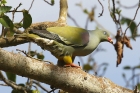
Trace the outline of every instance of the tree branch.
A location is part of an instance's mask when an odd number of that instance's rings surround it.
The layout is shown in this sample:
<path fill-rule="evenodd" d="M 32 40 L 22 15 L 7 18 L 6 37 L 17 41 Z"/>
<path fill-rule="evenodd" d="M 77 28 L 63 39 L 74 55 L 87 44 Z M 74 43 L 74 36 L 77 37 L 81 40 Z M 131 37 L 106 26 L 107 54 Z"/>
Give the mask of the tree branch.
<path fill-rule="evenodd" d="M 25 88 L 16 84 L 15 82 L 9 80 L 4 77 L 1 71 L 0 72 L 0 78 L 2 78 L 2 79 L 7 85 L 13 87 L 11 88 L 16 89 L 21 91 L 25 91 L 28 89 L 26 88 Z M 26 93 L 27 93 L 28 92 L 26 92 Z"/>
<path fill-rule="evenodd" d="M 76 68 L 67 67 L 67 68 L 55 66 L 55 65 L 50 64 L 26 57 L 20 54 L 16 54 L 8 52 L 2 49 L 0 49 L 0 70 L 6 71 L 17 74 L 18 75 L 31 78 L 47 84 L 53 85 L 55 88 L 59 88 L 69 92 L 70 93 L 93 93 L 97 92 L 112 93 L 133 93 L 133 91 L 119 86 L 115 84 L 111 81 L 108 79 L 103 77 L 99 77 L 92 75 L 89 74 L 80 69 Z"/>
<path fill-rule="evenodd" d="M 0 38 L 0 46 L 1 48 L 5 47 L 14 46 L 25 43 L 29 42 L 28 41 L 24 39 L 20 38 L 10 37 L 6 38 Z"/>
<path fill-rule="evenodd" d="M 68 5 L 67 4 L 67 0 L 60 0 L 60 9 L 58 22 L 60 22 L 66 25 L 67 13 Z"/>
<path fill-rule="evenodd" d="M 57 21 L 51 22 L 46 22 L 48 21 L 43 22 L 35 23 L 31 25 L 28 29 L 26 29 L 27 32 L 33 29 L 42 30 L 46 30 L 46 28 L 50 27 L 54 27 L 58 26 L 56 27 L 66 26 L 67 11 L 68 6 L 67 5 L 67 0 L 60 0 L 60 8 L 59 19 Z M 5 47 L 14 46 L 28 42 L 28 41 L 24 39 L 18 38 L 15 40 L 14 37 L 9 37 L 7 38 L 0 38 L 0 47 Z M 15 33 L 16 32 L 20 32 L 18 33 L 23 32 L 19 30 L 14 28 Z"/>

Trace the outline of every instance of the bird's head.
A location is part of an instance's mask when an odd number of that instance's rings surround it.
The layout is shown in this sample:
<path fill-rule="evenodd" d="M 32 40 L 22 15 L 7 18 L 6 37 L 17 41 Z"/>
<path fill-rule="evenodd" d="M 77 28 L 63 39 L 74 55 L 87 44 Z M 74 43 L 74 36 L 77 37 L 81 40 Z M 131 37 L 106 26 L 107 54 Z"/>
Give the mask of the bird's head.
<path fill-rule="evenodd" d="M 110 37 L 110 36 L 109 32 L 108 32 L 104 30 L 99 29 L 97 30 L 97 34 L 98 34 L 101 41 L 102 42 L 106 41 L 112 43 L 113 45 L 113 41 Z"/>

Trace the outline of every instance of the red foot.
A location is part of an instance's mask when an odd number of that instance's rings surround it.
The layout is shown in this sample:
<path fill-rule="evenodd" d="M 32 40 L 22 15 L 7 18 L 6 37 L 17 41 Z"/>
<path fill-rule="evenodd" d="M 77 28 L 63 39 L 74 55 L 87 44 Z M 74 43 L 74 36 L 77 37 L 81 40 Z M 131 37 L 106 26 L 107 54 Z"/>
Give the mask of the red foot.
<path fill-rule="evenodd" d="M 64 67 L 72 67 L 81 68 L 81 67 L 72 63 L 70 64 L 64 65 Z"/>

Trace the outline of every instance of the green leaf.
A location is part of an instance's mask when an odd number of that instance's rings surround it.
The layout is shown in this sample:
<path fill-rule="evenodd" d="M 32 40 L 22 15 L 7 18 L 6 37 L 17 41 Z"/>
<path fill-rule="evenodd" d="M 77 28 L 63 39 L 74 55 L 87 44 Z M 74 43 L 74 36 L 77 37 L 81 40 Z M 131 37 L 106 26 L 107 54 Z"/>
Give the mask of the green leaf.
<path fill-rule="evenodd" d="M 140 65 L 136 66 L 133 68 L 140 69 Z"/>
<path fill-rule="evenodd" d="M 131 21 L 131 19 L 127 18 L 122 18 L 121 20 L 121 24 L 125 24 L 126 22 L 127 26 L 129 26 L 131 33 L 132 39 L 133 37 L 134 41 L 137 34 L 137 29 L 135 29 L 137 26 L 135 22 L 133 20 L 130 26 L 129 25 Z M 136 31 L 135 32 L 135 30 L 136 30 Z"/>
<path fill-rule="evenodd" d="M 37 58 L 43 60 L 44 59 L 44 55 L 41 53 L 37 53 Z"/>
<path fill-rule="evenodd" d="M 94 62 L 94 58 L 93 57 L 89 57 L 87 61 L 89 63 L 90 62 Z"/>
<path fill-rule="evenodd" d="M 129 70 L 132 68 L 130 66 L 126 66 L 122 69 Z"/>
<path fill-rule="evenodd" d="M 26 93 L 40 93 L 40 91 L 36 90 L 30 90 Z"/>
<path fill-rule="evenodd" d="M 9 11 L 12 7 L 10 6 L 1 6 L 0 9 L 0 15 Z"/>
<path fill-rule="evenodd" d="M 8 29 L 6 33 L 6 37 L 12 37 L 14 35 L 14 31 L 9 29 Z M 6 31 L 5 29 L 4 31 Z"/>
<path fill-rule="evenodd" d="M 21 83 L 17 85 L 24 87 L 25 87 L 25 84 Z"/>
<path fill-rule="evenodd" d="M 13 23 L 8 16 L 5 15 L 0 18 L 0 22 L 4 27 L 9 28 L 11 29 L 9 30 L 13 30 L 13 26 L 14 28 Z"/>
<path fill-rule="evenodd" d="M 108 67 L 104 67 L 103 70 L 105 72 L 107 68 Z"/>
<path fill-rule="evenodd" d="M 19 28 L 20 28 L 24 25 L 21 23 L 14 23 L 14 27 Z"/>
<path fill-rule="evenodd" d="M 53 0 L 51 0 L 51 4 L 54 5 L 55 1 Z"/>
<path fill-rule="evenodd" d="M 14 89 L 13 89 L 11 93 L 24 93 L 18 90 Z"/>
<path fill-rule="evenodd" d="M 89 13 L 87 9 L 84 9 L 83 12 L 87 14 Z"/>
<path fill-rule="evenodd" d="M 13 89 L 11 93 L 25 93 L 23 91 L 15 89 Z M 25 87 L 25 84 L 21 83 L 17 85 L 20 86 Z M 28 92 L 27 91 L 27 93 L 28 93 Z"/>
<path fill-rule="evenodd" d="M 24 29 L 28 28 L 31 24 L 32 22 L 32 18 L 30 14 L 29 14 L 27 10 L 23 10 L 23 27 Z"/>
<path fill-rule="evenodd" d="M 8 2 L 5 0 L 1 0 L 1 4 L 6 4 Z"/>
<path fill-rule="evenodd" d="M 35 52 L 37 51 L 29 51 L 31 52 L 27 54 L 31 54 L 29 55 L 33 57 L 38 53 Z"/>
<path fill-rule="evenodd" d="M 121 12 L 122 11 L 117 8 L 116 11 L 116 13 L 120 15 Z"/>
<path fill-rule="evenodd" d="M 140 90 L 140 83 L 138 83 L 137 86 L 138 90 Z"/>
<path fill-rule="evenodd" d="M 108 66 L 109 64 L 105 62 L 104 62 L 100 65 L 104 66 Z"/>
<path fill-rule="evenodd" d="M 92 69 L 92 66 L 88 65 L 90 64 L 85 64 L 83 67 L 84 70 L 88 71 Z"/>
<path fill-rule="evenodd" d="M 126 76 L 123 72 L 122 74 L 122 77 L 125 78 L 126 78 Z"/>
<path fill-rule="evenodd" d="M 15 82 L 16 82 L 16 74 L 10 73 L 11 72 L 6 72 L 7 78 L 12 81 Z"/>

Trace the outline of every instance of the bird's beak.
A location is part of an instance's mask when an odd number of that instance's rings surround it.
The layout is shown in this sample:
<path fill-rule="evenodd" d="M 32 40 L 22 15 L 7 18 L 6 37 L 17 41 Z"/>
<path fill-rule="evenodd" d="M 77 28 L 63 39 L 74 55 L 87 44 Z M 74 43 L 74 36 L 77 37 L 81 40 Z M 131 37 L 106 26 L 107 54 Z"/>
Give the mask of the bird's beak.
<path fill-rule="evenodd" d="M 108 41 L 112 44 L 113 44 L 113 40 L 109 37 L 108 36 Z"/>

